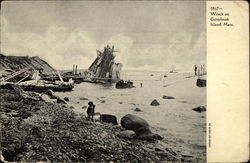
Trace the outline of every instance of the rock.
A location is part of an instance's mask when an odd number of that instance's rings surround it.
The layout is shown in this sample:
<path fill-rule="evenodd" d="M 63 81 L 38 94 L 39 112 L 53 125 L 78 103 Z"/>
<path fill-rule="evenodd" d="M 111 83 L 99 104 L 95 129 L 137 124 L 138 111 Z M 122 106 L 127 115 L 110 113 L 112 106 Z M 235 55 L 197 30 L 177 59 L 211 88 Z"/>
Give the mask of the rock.
<path fill-rule="evenodd" d="M 198 112 L 205 112 L 206 111 L 206 107 L 202 106 L 200 106 L 196 108 L 191 109 Z"/>
<path fill-rule="evenodd" d="M 57 99 L 57 103 L 63 104 L 67 104 L 68 103 L 64 100 L 58 97 Z"/>
<path fill-rule="evenodd" d="M 56 96 L 54 92 L 50 89 L 48 89 L 45 93 L 52 99 L 57 99 L 59 97 L 57 96 Z"/>
<path fill-rule="evenodd" d="M 52 90 L 48 89 L 45 93 L 46 94 L 52 99 L 57 99 L 57 103 L 66 104 L 68 103 L 63 99 L 59 98 L 61 97 L 55 95 L 55 94 Z"/>
<path fill-rule="evenodd" d="M 176 99 L 174 97 L 170 96 L 165 96 L 165 95 L 161 98 L 166 99 Z"/>
<path fill-rule="evenodd" d="M 152 141 L 155 140 L 162 139 L 162 137 L 160 135 L 152 133 L 150 129 L 148 128 L 150 127 L 147 121 L 137 116 L 129 114 L 125 115 L 127 116 L 122 117 L 121 122 L 121 126 L 128 130 L 131 130 L 135 132 L 137 138 L 139 139 Z"/>
<path fill-rule="evenodd" d="M 159 157 L 163 160 L 167 160 L 171 162 L 178 162 L 180 161 L 173 156 L 167 152 L 158 152 Z"/>
<path fill-rule="evenodd" d="M 64 97 L 65 102 L 66 101 L 69 101 L 69 98 L 68 97 Z"/>
<path fill-rule="evenodd" d="M 149 125 L 147 121 L 137 116 L 129 114 L 125 115 L 127 116 L 122 117 L 121 122 L 121 126 L 126 129 L 135 131 L 136 130 L 137 130 L 142 127 L 147 128 L 149 127 Z"/>
<path fill-rule="evenodd" d="M 166 150 L 158 148 L 156 146 L 155 151 L 165 152 L 164 151 Z"/>
<path fill-rule="evenodd" d="M 30 133 L 31 135 L 35 135 L 36 137 L 40 138 L 44 136 L 42 128 L 37 126 L 35 126 L 31 128 Z"/>
<path fill-rule="evenodd" d="M 202 79 L 197 79 L 196 84 L 196 86 L 201 87 L 206 87 L 206 80 Z"/>
<path fill-rule="evenodd" d="M 94 115 L 96 115 L 100 116 L 102 114 L 99 112 L 95 112 Z"/>
<path fill-rule="evenodd" d="M 53 101 L 47 94 L 43 94 L 40 96 L 41 100 L 51 103 L 53 103 Z"/>
<path fill-rule="evenodd" d="M 78 99 L 82 100 L 88 100 L 88 98 L 82 97 Z"/>
<path fill-rule="evenodd" d="M 102 99 L 101 103 L 105 103 L 107 101 L 103 100 Z"/>
<path fill-rule="evenodd" d="M 121 126 L 128 130 L 131 130 L 135 132 L 137 136 L 144 134 L 151 133 L 150 129 L 149 128 L 149 124 L 143 119 L 137 116 L 129 114 L 125 115 L 127 116 L 122 117 L 121 122 Z"/>
<path fill-rule="evenodd" d="M 187 155 L 183 155 L 182 153 L 181 157 L 182 155 L 181 161 L 186 162 L 193 162 L 193 156 Z"/>
<path fill-rule="evenodd" d="M 122 131 L 118 134 L 116 135 L 121 138 L 130 140 L 134 138 L 135 138 L 136 135 L 135 134 L 133 131 L 125 130 L 126 131 Z"/>
<path fill-rule="evenodd" d="M 154 133 L 144 133 L 146 134 L 142 134 L 137 137 L 137 139 L 145 140 L 150 141 L 160 140 L 164 138 L 159 135 Z"/>
<path fill-rule="evenodd" d="M 155 98 L 151 103 L 150 105 L 155 106 L 159 106 L 160 104 Z"/>
<path fill-rule="evenodd" d="M 38 94 L 34 93 L 27 92 L 25 91 L 18 85 L 11 84 L 12 89 L 16 92 L 15 93 L 19 94 L 21 96 L 26 99 L 31 99 L 37 101 L 41 100 L 40 99 L 40 96 Z"/>
<path fill-rule="evenodd" d="M 123 104 L 123 102 L 119 102 L 119 104 Z"/>
<path fill-rule="evenodd" d="M 138 108 L 135 108 L 134 111 L 138 112 L 142 112 L 142 110 Z"/>
<path fill-rule="evenodd" d="M 82 109 L 86 109 L 87 107 L 88 106 L 83 106 Z"/>
<path fill-rule="evenodd" d="M 74 106 L 70 106 L 70 109 L 74 109 Z"/>
<path fill-rule="evenodd" d="M 118 125 L 117 119 L 116 116 L 107 114 L 101 114 L 100 117 L 100 121 L 106 123 L 112 123 L 114 125 Z"/>

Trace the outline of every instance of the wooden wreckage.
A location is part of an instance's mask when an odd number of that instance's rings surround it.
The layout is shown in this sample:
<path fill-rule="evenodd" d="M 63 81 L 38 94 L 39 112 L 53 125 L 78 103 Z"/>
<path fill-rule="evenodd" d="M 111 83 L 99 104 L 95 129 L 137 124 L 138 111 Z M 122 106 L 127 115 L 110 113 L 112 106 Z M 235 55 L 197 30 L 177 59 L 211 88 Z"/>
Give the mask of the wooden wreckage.
<path fill-rule="evenodd" d="M 114 59 L 115 59 L 115 52 L 120 52 L 115 50 L 114 51 L 114 46 L 110 47 L 108 44 L 104 49 L 103 52 L 98 50 L 97 51 L 97 57 L 94 61 L 90 66 L 87 71 L 85 71 L 83 75 L 84 77 L 84 81 L 96 83 L 115 83 L 121 80 L 121 74 L 122 64 L 120 63 L 116 63 Z"/>
<path fill-rule="evenodd" d="M 24 91 L 28 91 L 45 92 L 50 89 L 50 90 L 55 91 L 70 91 L 74 88 L 74 84 L 72 79 L 68 82 L 64 82 L 59 72 L 58 73 L 58 74 L 60 81 L 56 81 L 52 82 L 52 81 L 41 80 L 41 79 L 40 75 L 41 71 L 25 69 L 22 69 L 6 77 L 0 79 L 0 87 L 4 89 L 12 89 L 12 87 L 13 85 L 21 87 Z M 13 79 L 20 75 L 24 74 L 25 73 L 26 73 L 25 77 L 18 81 L 17 82 L 13 81 Z M 33 73 L 31 79 L 32 80 L 26 80 L 31 76 L 31 72 Z"/>
<path fill-rule="evenodd" d="M 28 91 L 32 91 L 43 92 L 49 89 L 53 91 L 71 91 L 74 87 L 74 83 L 78 84 L 82 82 L 101 83 L 105 84 L 108 83 L 116 83 L 116 88 L 120 89 L 123 88 L 133 88 L 133 82 L 121 80 L 121 74 L 122 64 L 115 62 L 115 53 L 120 51 L 114 50 L 114 46 L 110 47 L 108 44 L 107 46 L 105 46 L 103 51 L 96 50 L 97 56 L 93 63 L 92 63 L 88 69 L 81 73 L 77 73 L 77 65 L 73 65 L 73 71 L 62 73 L 62 76 L 58 71 L 58 74 L 47 75 L 37 70 L 25 68 L 15 72 L 8 76 L 4 77 L 0 79 L 0 88 L 12 89 L 12 85 L 16 85 L 20 86 L 24 90 Z M 11 80 L 15 78 L 17 80 Z"/>

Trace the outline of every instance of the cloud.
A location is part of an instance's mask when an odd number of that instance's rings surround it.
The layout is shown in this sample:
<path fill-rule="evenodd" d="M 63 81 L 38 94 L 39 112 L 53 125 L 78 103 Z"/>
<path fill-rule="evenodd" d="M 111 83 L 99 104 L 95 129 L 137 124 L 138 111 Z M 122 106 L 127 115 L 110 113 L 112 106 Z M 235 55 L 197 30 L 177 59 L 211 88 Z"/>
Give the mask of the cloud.
<path fill-rule="evenodd" d="M 183 32 L 179 32 L 174 35 L 169 41 L 163 44 L 152 44 L 144 48 L 133 47 L 129 56 L 129 62 L 128 66 L 136 69 L 149 68 L 152 70 L 169 70 L 173 65 L 179 69 L 188 69 L 192 70 L 194 64 L 206 64 L 206 44 L 205 39 L 206 41 L 205 33 L 202 33 L 197 40 L 195 44 L 191 46 L 193 37 L 191 33 Z"/>
<path fill-rule="evenodd" d="M 95 42 L 88 34 L 88 33 L 81 29 L 74 29 L 73 31 L 69 31 L 67 28 L 55 26 L 49 27 L 44 34 L 37 34 L 29 32 L 19 33 L 15 32 L 15 33 L 7 31 L 7 20 L 3 19 L 4 28 L 5 30 L 1 39 L 2 43 L 1 48 L 2 52 L 7 55 L 21 55 L 38 56 L 45 60 L 50 64 L 57 69 L 67 69 L 71 68 L 73 64 L 77 64 L 79 68 L 87 68 L 92 62 L 96 56 L 95 50 L 97 46 Z"/>
<path fill-rule="evenodd" d="M 122 63 L 124 69 L 136 69 L 140 70 L 144 69 L 149 70 L 164 70 L 168 71 L 173 65 L 178 69 L 188 69 L 192 70 L 194 64 L 206 64 L 206 36 L 205 32 L 199 33 L 200 34 L 186 31 L 181 31 L 171 34 L 171 37 L 161 36 L 168 38 L 161 41 L 163 42 L 154 43 L 150 44 L 151 41 L 154 42 L 153 38 L 148 38 L 146 44 L 137 43 L 135 40 L 140 38 L 135 38 L 132 33 L 124 32 L 115 33 L 103 41 L 101 41 L 93 36 L 91 32 L 87 32 L 84 28 L 66 28 L 66 26 L 48 26 L 44 33 L 22 32 L 10 32 L 8 29 L 8 22 L 2 15 L 1 24 L 1 30 L 2 34 L 1 41 L 1 52 L 7 55 L 21 55 L 38 56 L 45 60 L 55 68 L 58 69 L 71 69 L 73 64 L 77 64 L 79 68 L 88 68 L 96 57 L 96 49 L 103 50 L 103 47 L 107 45 L 114 45 L 116 50 L 120 50 L 116 53 L 116 62 Z"/>
<path fill-rule="evenodd" d="M 116 46 L 115 47 L 116 50 L 116 47 L 119 52 L 115 53 L 116 55 L 115 61 L 119 63 L 122 63 L 125 67 L 129 61 L 129 56 L 131 53 L 131 49 L 133 45 L 133 41 L 134 42 L 132 38 L 123 34 L 124 33 L 120 33 L 120 34 L 115 35 L 110 38 L 107 42 L 107 44 Z"/>

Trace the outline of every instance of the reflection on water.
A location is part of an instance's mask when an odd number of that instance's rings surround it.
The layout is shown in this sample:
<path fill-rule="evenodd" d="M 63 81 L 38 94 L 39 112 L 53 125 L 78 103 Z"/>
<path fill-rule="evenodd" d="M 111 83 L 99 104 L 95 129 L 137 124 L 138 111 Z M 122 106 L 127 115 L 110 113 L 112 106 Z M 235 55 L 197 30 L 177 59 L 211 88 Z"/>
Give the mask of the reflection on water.
<path fill-rule="evenodd" d="M 125 77 L 134 82 L 136 88 L 124 89 L 116 89 L 114 84 L 103 84 L 83 83 L 76 85 L 73 91 L 58 93 L 58 95 L 63 97 L 67 96 L 70 100 L 69 105 L 73 105 L 75 107 L 75 111 L 80 112 L 86 112 L 86 107 L 82 110 L 83 106 L 87 106 L 88 101 L 80 100 L 79 97 L 84 97 L 94 102 L 96 106 L 96 112 L 116 115 L 119 121 L 125 114 L 135 114 L 147 120 L 152 127 L 153 131 L 163 136 L 164 140 L 160 142 L 167 146 L 171 147 L 177 151 L 181 151 L 191 155 L 205 159 L 206 147 L 206 112 L 202 113 L 197 113 L 191 109 L 198 106 L 206 106 L 206 88 L 200 88 L 195 86 L 196 79 L 195 77 L 187 78 L 190 74 L 182 73 L 167 74 L 167 78 L 163 76 L 166 74 L 160 73 L 154 73 L 152 77 L 152 72 L 128 72 Z M 160 104 L 160 106 L 150 106 L 150 104 L 155 98 Z M 175 97 L 173 99 L 162 99 L 163 95 Z M 134 108 L 139 108 L 144 112 L 135 112 Z M 141 87 L 141 82 L 144 85 Z"/>

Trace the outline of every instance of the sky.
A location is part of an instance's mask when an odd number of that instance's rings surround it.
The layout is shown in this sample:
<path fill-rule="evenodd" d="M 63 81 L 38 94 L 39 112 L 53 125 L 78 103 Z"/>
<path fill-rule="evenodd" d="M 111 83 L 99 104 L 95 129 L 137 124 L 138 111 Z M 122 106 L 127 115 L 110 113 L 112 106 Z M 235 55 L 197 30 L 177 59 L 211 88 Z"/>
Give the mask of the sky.
<path fill-rule="evenodd" d="M 6 1 L 1 3 L 1 51 L 4 55 L 27 56 L 38 56 L 46 61 L 52 66 L 57 69 L 71 69 L 75 63 L 81 70 L 89 67 L 96 57 L 96 50 L 102 50 L 105 45 L 114 45 L 116 50 L 120 50 L 116 55 L 115 61 L 123 64 L 123 69 L 168 71 L 173 66 L 177 69 L 189 70 L 193 69 L 194 65 L 206 64 L 206 3 L 201 1 L 191 1 L 187 2 L 183 1 Z"/>

